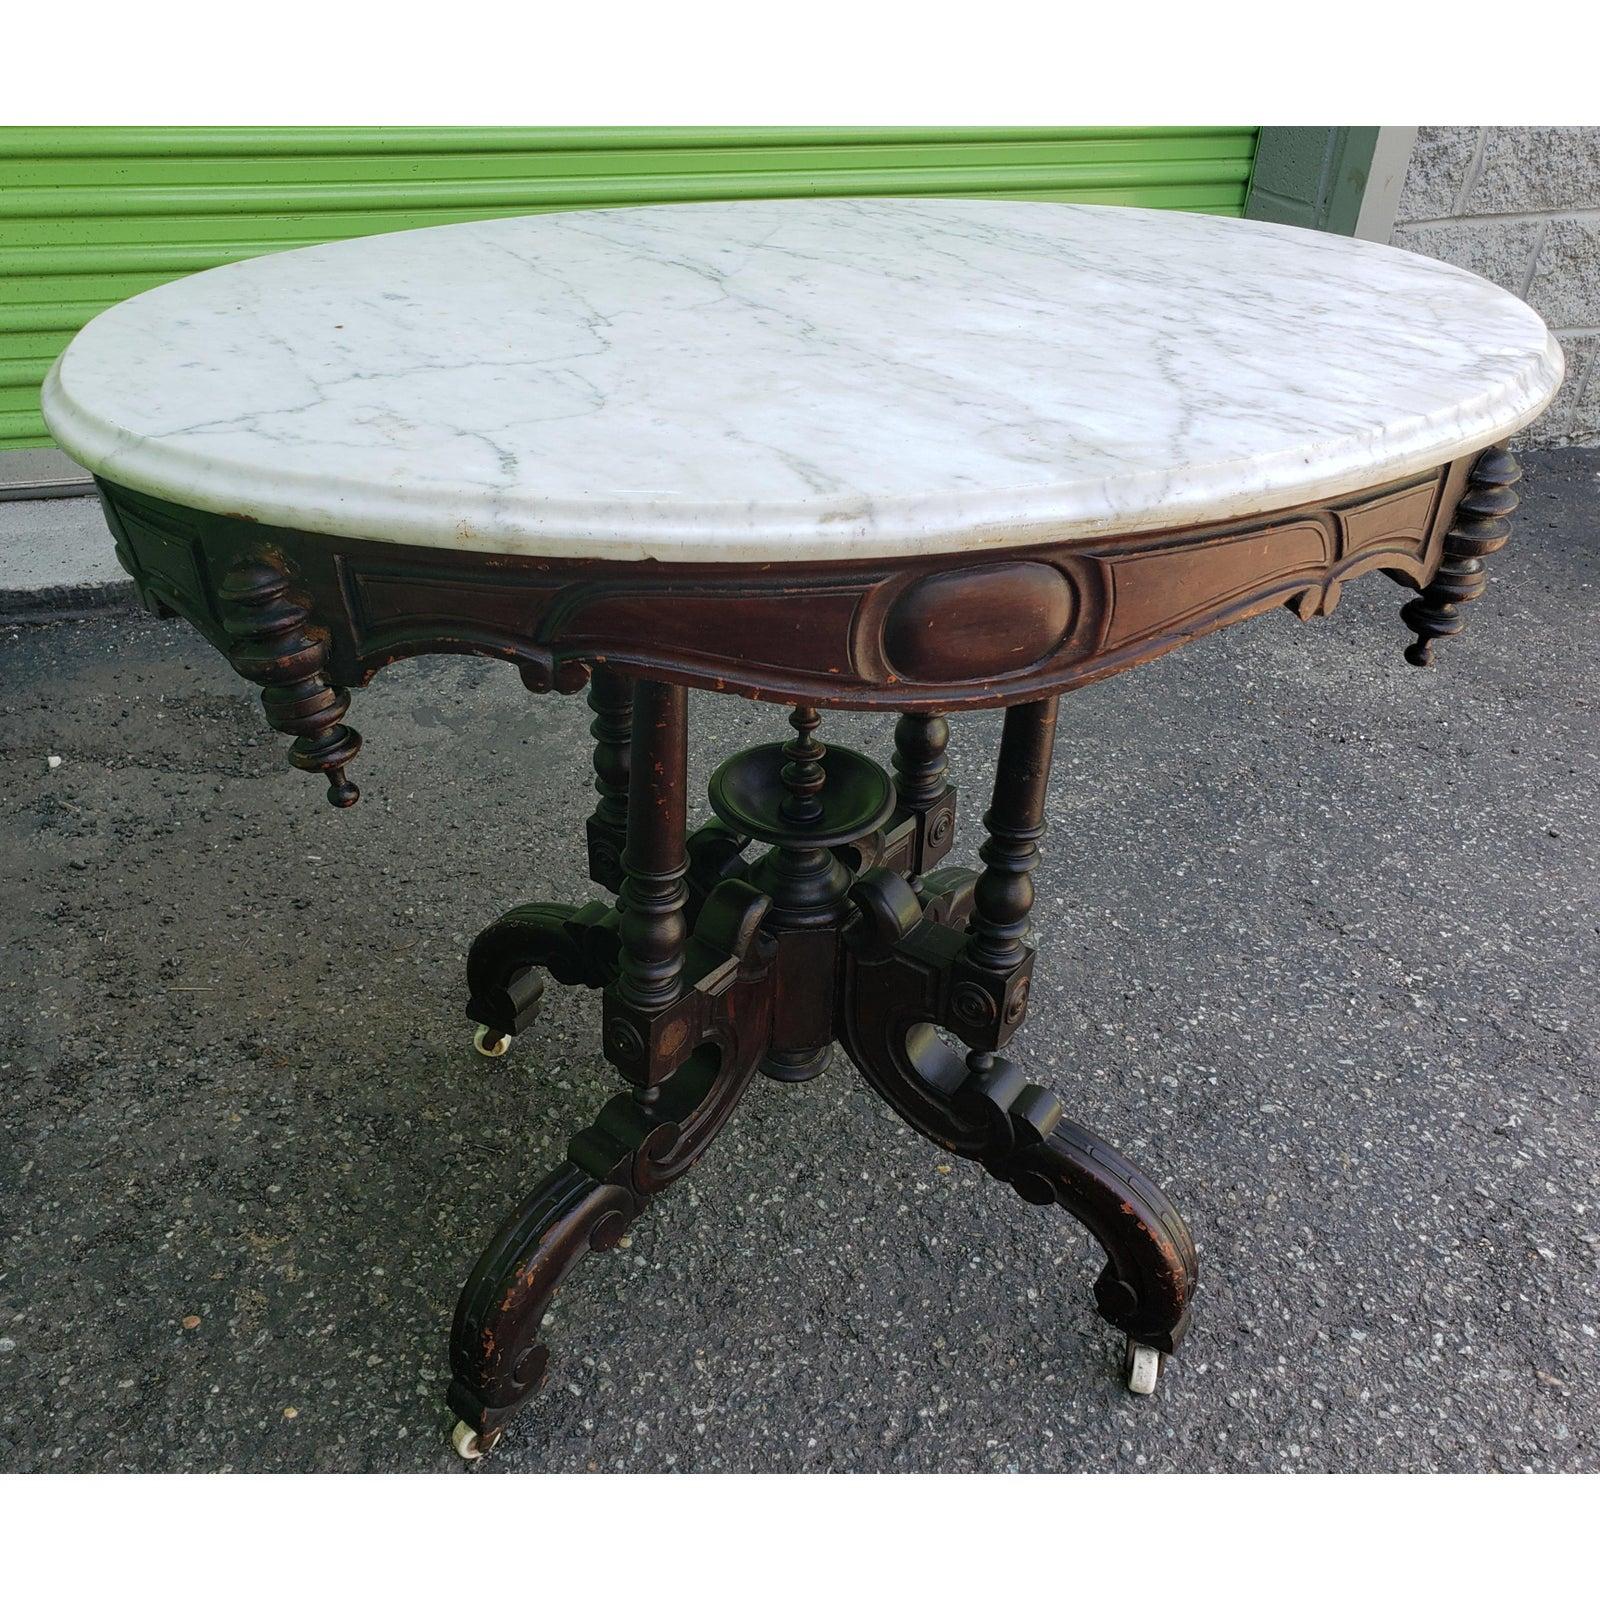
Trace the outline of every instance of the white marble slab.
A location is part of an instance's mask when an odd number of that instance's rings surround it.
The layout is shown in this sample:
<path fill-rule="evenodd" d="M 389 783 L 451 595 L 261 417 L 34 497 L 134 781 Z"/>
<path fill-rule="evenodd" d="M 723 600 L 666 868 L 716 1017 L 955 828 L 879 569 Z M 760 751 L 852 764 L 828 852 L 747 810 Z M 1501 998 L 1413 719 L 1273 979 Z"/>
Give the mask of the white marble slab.
<path fill-rule="evenodd" d="M 1261 511 L 1379 484 L 1501 440 L 1541 412 L 1561 383 L 1561 353 L 1535 312 L 1488 282 L 1428 258 L 1304 230 L 1188 214 L 1029 202 L 818 199 L 548 214 L 398 233 L 273 255 L 199 274 L 112 307 L 80 332 L 44 384 L 44 413 L 62 449 L 105 478 L 179 503 L 317 532 L 486 551 L 615 558 L 774 560 L 893 555 L 1067 540 Z"/>

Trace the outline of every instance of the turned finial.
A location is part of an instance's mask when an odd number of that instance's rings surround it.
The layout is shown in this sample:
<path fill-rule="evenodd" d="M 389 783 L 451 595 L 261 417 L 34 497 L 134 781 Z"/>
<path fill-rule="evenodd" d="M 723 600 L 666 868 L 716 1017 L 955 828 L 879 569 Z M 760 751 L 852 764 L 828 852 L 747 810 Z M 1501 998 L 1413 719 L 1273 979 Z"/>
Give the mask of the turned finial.
<path fill-rule="evenodd" d="M 797 736 L 782 747 L 786 760 L 779 775 L 787 792 L 781 806 L 782 817 L 792 823 L 805 823 L 817 821 L 824 814 L 821 794 L 826 782 L 822 762 L 827 747 L 815 737 L 815 731 L 820 724 L 820 713 L 811 706 L 797 706 L 788 719 Z"/>
<path fill-rule="evenodd" d="M 351 704 L 348 692 L 329 681 L 325 671 L 329 653 L 326 633 L 310 625 L 310 612 L 292 591 L 288 569 L 276 552 L 260 552 L 238 562 L 226 572 L 217 590 L 226 629 L 233 641 L 228 656 L 236 671 L 261 686 L 262 705 L 272 726 L 294 737 L 287 759 L 301 771 L 322 773 L 326 778 L 328 803 L 343 810 L 359 800 L 359 788 L 347 780 L 344 769 L 361 748 L 360 734 L 341 723 Z"/>
<path fill-rule="evenodd" d="M 1402 620 L 1419 637 L 1405 651 L 1406 660 L 1417 667 L 1431 666 L 1435 640 L 1459 633 L 1465 624 L 1458 607 L 1481 597 L 1487 585 L 1483 558 L 1503 548 L 1510 536 L 1509 518 L 1520 502 L 1514 487 L 1522 473 L 1512 453 L 1496 446 L 1480 454 L 1469 473 L 1467 490 L 1459 503 L 1453 525 L 1445 536 L 1441 563 L 1433 579 L 1418 596 L 1401 609 Z"/>

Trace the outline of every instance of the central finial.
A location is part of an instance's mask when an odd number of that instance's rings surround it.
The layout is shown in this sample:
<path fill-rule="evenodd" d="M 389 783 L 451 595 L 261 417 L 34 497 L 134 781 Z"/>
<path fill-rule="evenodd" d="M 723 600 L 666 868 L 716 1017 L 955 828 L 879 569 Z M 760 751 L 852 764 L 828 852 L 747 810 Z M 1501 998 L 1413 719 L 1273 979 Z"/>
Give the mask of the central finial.
<path fill-rule="evenodd" d="M 780 813 L 787 822 L 802 824 L 818 821 L 823 813 L 821 794 L 826 780 L 822 762 L 827 747 L 815 737 L 815 731 L 820 724 L 820 714 L 813 706 L 796 706 L 788 719 L 797 736 L 782 747 L 786 760 L 779 775 L 787 792 L 780 806 Z"/>

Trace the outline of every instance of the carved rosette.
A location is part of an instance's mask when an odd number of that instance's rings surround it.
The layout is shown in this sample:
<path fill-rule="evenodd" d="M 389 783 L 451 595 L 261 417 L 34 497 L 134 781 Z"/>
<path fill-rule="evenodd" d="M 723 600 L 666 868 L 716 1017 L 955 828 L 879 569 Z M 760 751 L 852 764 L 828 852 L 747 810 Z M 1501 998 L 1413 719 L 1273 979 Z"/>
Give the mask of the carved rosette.
<path fill-rule="evenodd" d="M 228 570 L 217 589 L 221 613 L 230 640 L 229 659 L 236 672 L 261 686 L 262 704 L 271 726 L 294 737 L 288 760 L 301 771 L 322 773 L 327 778 L 329 803 L 341 809 L 356 804 L 360 790 L 346 779 L 344 769 L 360 750 L 361 735 L 341 722 L 350 705 L 349 694 L 326 677 L 329 649 L 327 632 L 311 625 L 309 610 L 293 591 L 288 566 L 275 552 L 261 551 L 238 562 Z"/>
<path fill-rule="evenodd" d="M 1421 667 L 1431 666 L 1434 640 L 1459 634 L 1464 624 L 1459 607 L 1482 596 L 1487 584 L 1483 559 L 1505 546 L 1511 531 L 1508 519 L 1520 502 L 1514 487 L 1522 473 L 1512 453 L 1497 447 L 1483 452 L 1469 473 L 1467 492 L 1459 503 L 1455 522 L 1445 537 L 1441 564 L 1434 578 L 1420 594 L 1402 609 L 1401 617 L 1418 638 L 1404 653 L 1409 663 Z"/>

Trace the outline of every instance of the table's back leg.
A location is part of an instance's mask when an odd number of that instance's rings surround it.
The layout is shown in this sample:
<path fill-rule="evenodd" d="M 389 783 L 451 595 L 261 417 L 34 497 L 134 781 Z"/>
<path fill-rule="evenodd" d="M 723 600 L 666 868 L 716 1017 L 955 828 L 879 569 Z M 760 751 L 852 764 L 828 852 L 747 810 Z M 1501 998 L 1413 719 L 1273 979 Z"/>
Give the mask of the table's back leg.
<path fill-rule="evenodd" d="M 594 785 L 599 797 L 586 826 L 588 873 L 592 881 L 615 892 L 622 884 L 622 854 L 626 840 L 633 710 L 633 681 L 606 666 L 593 667 L 587 699 L 594 716 L 592 721 Z"/>
<path fill-rule="evenodd" d="M 468 1016 L 478 1024 L 474 1043 L 481 1054 L 500 1057 L 538 1015 L 544 990 L 543 971 L 563 984 L 600 988 L 617 977 L 618 913 L 600 901 L 579 905 L 532 901 L 505 912 L 475 939 L 468 961 Z M 588 698 L 597 802 L 585 825 L 590 880 L 615 892 L 622 888 L 629 801 L 634 681 L 613 669 L 598 665 L 592 670 Z M 689 837 L 688 914 L 692 923 L 717 883 L 748 871 L 740 850 L 746 842 L 718 823 L 704 825 Z"/>
<path fill-rule="evenodd" d="M 1478 457 L 1469 474 L 1467 491 L 1457 509 L 1454 524 L 1444 538 L 1443 558 L 1436 574 L 1420 595 L 1402 607 L 1401 617 L 1418 638 L 1404 652 L 1409 663 L 1423 668 L 1431 665 L 1435 640 L 1459 634 L 1465 624 L 1459 608 L 1483 595 L 1487 585 L 1484 558 L 1503 548 L 1512 532 L 1508 519 L 1520 502 L 1514 486 L 1521 480 L 1521 469 L 1509 451 L 1494 447 Z"/>
<path fill-rule="evenodd" d="M 475 938 L 467 960 L 468 1003 L 465 1012 L 478 1026 L 474 1042 L 481 1055 L 502 1056 L 513 1038 L 531 1025 L 539 1014 L 545 989 L 542 972 L 564 985 L 600 988 L 616 977 L 619 938 L 616 912 L 597 901 L 580 906 L 537 901 L 513 908 Z"/>
<path fill-rule="evenodd" d="M 947 718 L 936 712 L 908 712 L 898 715 L 894 735 L 893 776 L 900 812 L 914 814 L 916 821 L 910 876 L 913 887 L 947 854 L 954 844 L 957 796 L 948 774 L 947 750 L 950 734 Z"/>

